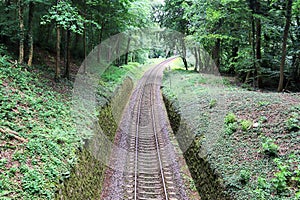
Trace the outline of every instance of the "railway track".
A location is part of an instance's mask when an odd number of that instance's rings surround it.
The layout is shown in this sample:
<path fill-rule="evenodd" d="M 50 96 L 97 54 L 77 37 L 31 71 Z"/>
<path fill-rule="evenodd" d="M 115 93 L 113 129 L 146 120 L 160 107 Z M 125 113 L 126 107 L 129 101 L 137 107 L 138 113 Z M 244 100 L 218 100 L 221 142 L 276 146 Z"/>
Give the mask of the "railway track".
<path fill-rule="evenodd" d="M 165 65 L 173 59 L 170 59 L 165 61 L 148 71 L 140 81 L 133 95 L 135 95 L 133 106 L 131 108 L 131 120 L 126 119 L 131 123 L 127 139 L 127 153 L 122 174 L 123 177 L 121 187 L 122 194 L 120 199 L 145 200 L 177 200 L 186 199 L 179 195 L 183 193 L 182 192 L 175 173 L 174 172 L 174 159 L 170 154 L 170 148 L 168 148 L 170 142 L 165 134 L 165 122 L 161 121 L 162 117 L 162 111 L 161 107 L 162 101 L 160 91 L 160 86 L 163 70 Z M 111 199 L 108 194 L 104 199 Z"/>

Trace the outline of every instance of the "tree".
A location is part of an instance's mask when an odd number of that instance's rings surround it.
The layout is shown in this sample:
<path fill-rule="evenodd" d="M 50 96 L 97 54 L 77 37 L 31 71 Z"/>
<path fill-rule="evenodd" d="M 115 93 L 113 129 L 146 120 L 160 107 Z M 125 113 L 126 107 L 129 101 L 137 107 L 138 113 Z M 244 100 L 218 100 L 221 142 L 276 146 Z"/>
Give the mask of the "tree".
<path fill-rule="evenodd" d="M 186 5 L 185 7 L 186 1 L 184 0 L 166 0 L 163 8 L 163 12 L 161 12 L 162 16 L 158 16 L 158 21 L 160 22 L 161 26 L 167 27 L 168 28 L 179 32 L 183 35 L 179 35 L 176 39 L 180 47 L 178 50 L 180 51 L 183 62 L 186 69 L 187 71 L 188 69 L 188 64 L 186 58 L 186 50 L 185 39 L 183 36 L 185 34 L 189 35 L 189 28 L 188 30 L 189 25 L 189 21 L 188 20 L 184 18 L 185 11 Z"/>
<path fill-rule="evenodd" d="M 70 46 L 70 33 L 73 32 L 78 34 L 82 34 L 83 32 L 84 24 L 86 21 L 79 13 L 77 9 L 71 5 L 72 4 L 67 1 L 63 1 L 57 0 L 57 4 L 51 8 L 50 9 L 47 15 L 43 16 L 43 19 L 42 24 L 45 24 L 54 22 L 56 25 L 57 38 L 56 49 L 57 54 L 56 61 L 56 67 L 55 80 L 58 81 L 60 77 L 60 56 L 61 34 L 61 27 L 65 30 L 67 31 L 67 53 L 67 58 L 65 70 L 64 77 L 70 79 L 70 54 L 69 50 Z"/>
<path fill-rule="evenodd" d="M 23 8 L 24 4 L 22 0 L 18 0 L 18 14 L 20 34 L 19 39 L 19 63 L 22 64 L 24 60 L 24 17 Z"/>
<path fill-rule="evenodd" d="M 282 56 L 280 66 L 280 78 L 278 88 L 278 92 L 282 92 L 283 91 L 284 77 L 284 68 L 286 59 L 287 51 L 286 49 L 288 36 L 289 32 L 290 25 L 291 21 L 292 13 L 292 8 L 293 0 L 287 0 L 286 15 L 286 22 L 284 30 L 283 38 L 282 49 Z"/>
<path fill-rule="evenodd" d="M 35 5 L 33 1 L 30 1 L 29 3 L 28 26 L 28 36 L 29 50 L 28 63 L 27 61 L 28 66 L 31 66 L 32 64 L 34 51 L 33 53 L 33 47 L 34 49 L 33 44 L 34 46 L 33 41 L 34 43 L 33 38 L 33 21 L 34 9 Z"/>

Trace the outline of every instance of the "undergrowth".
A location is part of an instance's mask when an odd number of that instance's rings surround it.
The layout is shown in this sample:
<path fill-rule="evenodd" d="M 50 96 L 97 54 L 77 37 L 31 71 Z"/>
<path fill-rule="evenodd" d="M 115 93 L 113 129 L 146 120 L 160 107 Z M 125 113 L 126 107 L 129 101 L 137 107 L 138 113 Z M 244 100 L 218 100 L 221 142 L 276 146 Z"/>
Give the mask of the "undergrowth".
<path fill-rule="evenodd" d="M 179 70 L 175 63 L 174 68 L 165 72 L 164 81 L 164 94 L 170 98 L 171 102 L 179 102 L 180 113 L 193 129 L 191 129 L 195 135 L 201 133 L 205 135 L 205 139 L 199 146 L 201 152 L 206 152 L 210 163 L 222 177 L 226 188 L 226 192 L 236 199 L 259 199 L 274 200 L 291 199 L 293 200 L 300 199 L 300 171 L 299 159 L 300 151 L 299 145 L 300 133 L 300 113 L 299 94 L 290 94 L 266 93 L 250 91 L 223 83 L 209 75 L 189 72 Z M 216 141 L 209 144 L 209 140 Z"/>
<path fill-rule="evenodd" d="M 74 122 L 71 116 L 71 94 L 61 94 L 54 91 L 51 87 L 46 84 L 48 80 L 44 79 L 43 72 L 38 70 L 34 67 L 15 65 L 8 61 L 11 58 L 0 51 L 0 150 L 0 199 L 53 199 L 58 185 L 60 183 L 70 176 L 71 170 L 77 161 L 77 157 L 76 153 L 82 145 L 82 138 L 77 134 Z M 102 89 L 101 83 L 112 91 L 117 87 L 128 73 L 137 69 L 138 63 L 132 63 L 121 68 L 112 67 L 103 74 L 102 79 L 99 84 Z"/>

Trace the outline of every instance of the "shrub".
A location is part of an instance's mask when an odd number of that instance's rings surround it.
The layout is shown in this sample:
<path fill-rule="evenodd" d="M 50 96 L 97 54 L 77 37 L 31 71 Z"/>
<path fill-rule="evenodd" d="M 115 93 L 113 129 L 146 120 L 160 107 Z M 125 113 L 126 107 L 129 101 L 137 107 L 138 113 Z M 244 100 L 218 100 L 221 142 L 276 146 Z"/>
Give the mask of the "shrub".
<path fill-rule="evenodd" d="M 274 176 L 276 177 L 271 180 L 271 181 L 273 184 L 273 185 L 277 192 L 281 193 L 281 192 L 285 191 L 287 187 L 287 184 L 288 178 L 293 174 L 289 171 L 288 166 L 282 164 L 279 160 L 280 159 L 275 159 L 276 164 L 277 163 L 279 170 Z"/>
<path fill-rule="evenodd" d="M 241 122 L 241 126 L 243 127 L 241 127 L 243 131 L 247 131 L 248 130 L 252 127 L 253 123 L 251 121 L 247 120 L 242 120 Z"/>
<path fill-rule="evenodd" d="M 242 184 L 246 184 L 250 179 L 251 175 L 249 171 L 247 170 L 241 170 L 240 175 L 240 180 Z"/>
<path fill-rule="evenodd" d="M 236 132 L 238 128 L 238 124 L 235 122 L 233 123 L 231 123 L 225 126 L 225 132 L 227 135 L 231 135 L 235 132 Z"/>
<path fill-rule="evenodd" d="M 297 118 L 299 117 L 297 113 L 294 113 L 292 117 L 289 118 L 286 122 L 287 129 L 290 131 L 298 131 L 300 128 L 300 120 Z"/>
<path fill-rule="evenodd" d="M 262 143 L 262 147 L 264 151 L 267 155 L 274 156 L 276 156 L 278 153 L 279 148 L 278 145 L 276 145 L 272 139 L 267 139 L 266 141 Z"/>
<path fill-rule="evenodd" d="M 236 116 L 234 113 L 229 113 L 225 116 L 225 120 L 224 121 L 226 125 L 231 124 L 229 123 L 233 123 L 237 121 L 237 117 Z"/>

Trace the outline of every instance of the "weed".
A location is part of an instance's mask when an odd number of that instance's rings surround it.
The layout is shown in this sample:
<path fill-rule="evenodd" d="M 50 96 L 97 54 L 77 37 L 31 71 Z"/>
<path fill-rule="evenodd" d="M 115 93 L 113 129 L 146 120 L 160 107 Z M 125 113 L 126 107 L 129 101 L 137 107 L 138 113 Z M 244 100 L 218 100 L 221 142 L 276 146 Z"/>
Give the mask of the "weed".
<path fill-rule="evenodd" d="M 211 101 L 210 99 L 209 106 L 210 109 L 215 107 L 217 103 L 217 100 L 216 99 L 212 99 Z"/>
<path fill-rule="evenodd" d="M 239 123 L 241 123 L 241 127 L 242 131 L 246 131 L 250 129 L 252 127 L 253 123 L 249 120 L 243 120 Z"/>
<path fill-rule="evenodd" d="M 6 158 L 2 158 L 0 161 L 0 169 L 4 169 L 6 164 L 8 163 L 6 162 L 8 162 Z"/>
<path fill-rule="evenodd" d="M 267 155 L 274 156 L 276 156 L 278 154 L 279 146 L 275 144 L 273 140 L 268 138 L 267 140 L 266 138 L 266 141 L 262 143 L 262 147 L 264 151 Z"/>
<path fill-rule="evenodd" d="M 17 166 L 13 166 L 15 167 L 11 167 L 9 171 L 9 174 L 12 178 L 14 176 L 19 169 L 18 170 Z"/>
<path fill-rule="evenodd" d="M 225 133 L 228 135 L 232 135 L 233 133 L 237 131 L 238 127 L 238 126 L 237 122 L 233 122 L 235 123 L 230 123 L 227 125 L 225 125 Z"/>
<path fill-rule="evenodd" d="M 228 113 L 225 117 L 225 121 L 224 119 L 225 125 L 227 125 L 233 123 L 237 121 L 237 118 L 235 114 L 233 113 Z"/>
<path fill-rule="evenodd" d="M 259 101 L 258 104 L 260 107 L 266 106 L 270 104 L 270 102 L 266 101 Z"/>
<path fill-rule="evenodd" d="M 270 181 L 274 184 L 273 185 L 277 192 L 281 193 L 281 192 L 285 191 L 287 187 L 287 183 L 288 179 L 292 174 L 289 170 L 287 165 L 283 165 L 282 162 L 278 161 L 280 160 L 278 159 L 273 160 L 277 163 L 279 170 L 278 172 L 274 174 L 275 178 L 274 178 Z"/>
<path fill-rule="evenodd" d="M 241 170 L 240 175 L 240 180 L 242 184 L 246 184 L 250 179 L 251 175 L 249 170 Z"/>
<path fill-rule="evenodd" d="M 44 182 L 43 183 L 42 175 L 38 172 L 35 170 L 29 170 L 28 172 L 24 174 L 24 177 L 22 181 L 22 186 L 26 192 L 28 192 L 30 194 L 37 194 L 41 192 L 42 191 Z"/>
<path fill-rule="evenodd" d="M 292 116 L 286 121 L 286 125 L 287 129 L 291 132 L 294 131 L 298 131 L 300 128 L 300 118 L 298 113 L 292 113 Z"/>
<path fill-rule="evenodd" d="M 261 116 L 259 119 L 259 122 L 262 123 L 266 123 L 268 120 L 269 119 L 265 116 Z"/>
<path fill-rule="evenodd" d="M 266 190 L 266 189 L 270 189 L 271 187 L 270 183 L 267 182 L 266 178 L 262 177 L 258 177 L 257 182 L 258 186 L 257 184 L 258 188 Z"/>

